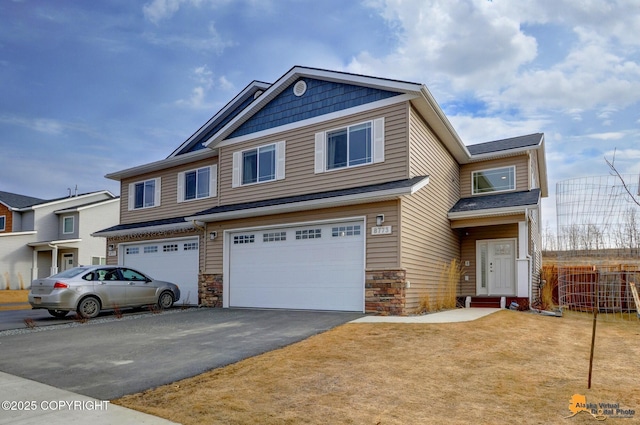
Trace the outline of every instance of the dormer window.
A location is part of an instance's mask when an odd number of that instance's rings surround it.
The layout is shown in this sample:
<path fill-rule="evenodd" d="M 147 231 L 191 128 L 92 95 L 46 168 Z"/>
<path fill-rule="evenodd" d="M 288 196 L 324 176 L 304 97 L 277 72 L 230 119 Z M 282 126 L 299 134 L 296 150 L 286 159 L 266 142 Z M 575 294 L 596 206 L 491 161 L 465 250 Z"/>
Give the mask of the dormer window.
<path fill-rule="evenodd" d="M 472 172 L 472 195 L 515 190 L 515 166 L 511 166 L 509 167 L 499 168 L 476 171 Z"/>

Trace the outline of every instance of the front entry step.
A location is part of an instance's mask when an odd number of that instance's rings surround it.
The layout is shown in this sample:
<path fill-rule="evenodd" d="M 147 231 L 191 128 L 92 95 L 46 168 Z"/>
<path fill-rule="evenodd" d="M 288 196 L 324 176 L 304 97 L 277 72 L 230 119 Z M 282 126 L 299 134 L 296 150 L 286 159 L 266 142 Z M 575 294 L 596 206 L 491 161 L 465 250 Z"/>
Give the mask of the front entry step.
<path fill-rule="evenodd" d="M 481 297 L 466 297 L 465 304 L 466 308 L 506 308 L 506 297 L 491 297 L 483 296 Z"/>

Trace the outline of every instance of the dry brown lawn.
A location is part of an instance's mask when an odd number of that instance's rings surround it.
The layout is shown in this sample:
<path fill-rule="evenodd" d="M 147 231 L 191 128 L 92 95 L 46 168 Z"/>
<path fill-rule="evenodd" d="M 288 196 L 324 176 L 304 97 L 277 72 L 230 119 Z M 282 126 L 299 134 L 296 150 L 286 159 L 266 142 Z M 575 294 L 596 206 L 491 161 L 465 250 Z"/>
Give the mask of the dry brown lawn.
<path fill-rule="evenodd" d="M 585 395 L 588 403 L 615 403 L 638 412 L 633 419 L 608 417 L 607 423 L 639 423 L 640 414 L 640 322 L 598 322 L 592 389 L 588 390 L 587 383 L 592 320 L 574 316 L 559 318 L 509 311 L 502 311 L 473 322 L 444 324 L 347 324 L 293 345 L 188 379 L 116 400 L 117 404 L 186 424 L 505 424 L 578 424 L 597 423 L 596 419 L 584 412 L 568 419 L 570 398 L 575 394 Z"/>
<path fill-rule="evenodd" d="M 29 290 L 0 290 L 0 311 L 3 310 L 14 310 L 18 309 L 31 308 L 29 304 L 27 304 L 20 306 L 2 306 L 1 304 L 16 303 L 27 303 Z"/>

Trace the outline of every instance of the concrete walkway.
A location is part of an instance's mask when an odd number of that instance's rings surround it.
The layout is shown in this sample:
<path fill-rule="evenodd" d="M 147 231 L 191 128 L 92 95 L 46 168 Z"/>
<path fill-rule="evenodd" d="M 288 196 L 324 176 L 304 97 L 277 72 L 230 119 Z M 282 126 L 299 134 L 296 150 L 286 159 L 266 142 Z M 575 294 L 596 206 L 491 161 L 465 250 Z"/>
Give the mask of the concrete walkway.
<path fill-rule="evenodd" d="M 93 425 L 132 424 L 155 425 L 167 425 L 176 423 L 164 419 L 112 404 L 107 401 L 98 400 L 30 380 L 0 372 L 0 425 L 38 425 L 42 424 L 55 425 L 65 425 L 75 423 L 89 423 Z"/>
<path fill-rule="evenodd" d="M 501 310 L 500 308 L 467 308 L 463 309 L 457 309 L 422 315 L 410 316 L 366 316 L 355 320 L 350 323 L 448 323 L 472 321 L 491 314 Z"/>

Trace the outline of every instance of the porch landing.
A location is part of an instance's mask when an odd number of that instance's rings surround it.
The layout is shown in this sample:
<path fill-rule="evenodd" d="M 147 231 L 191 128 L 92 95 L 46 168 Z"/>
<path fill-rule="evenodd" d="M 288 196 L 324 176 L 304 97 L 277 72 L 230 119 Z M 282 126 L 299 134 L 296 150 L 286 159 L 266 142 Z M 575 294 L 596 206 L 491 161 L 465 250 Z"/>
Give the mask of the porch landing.
<path fill-rule="evenodd" d="M 528 309 L 528 299 L 511 296 L 469 296 L 465 297 L 461 297 L 460 304 L 465 306 L 467 308 L 509 308 L 512 302 L 516 302 L 521 308 L 525 306 L 527 307 L 523 309 Z"/>

